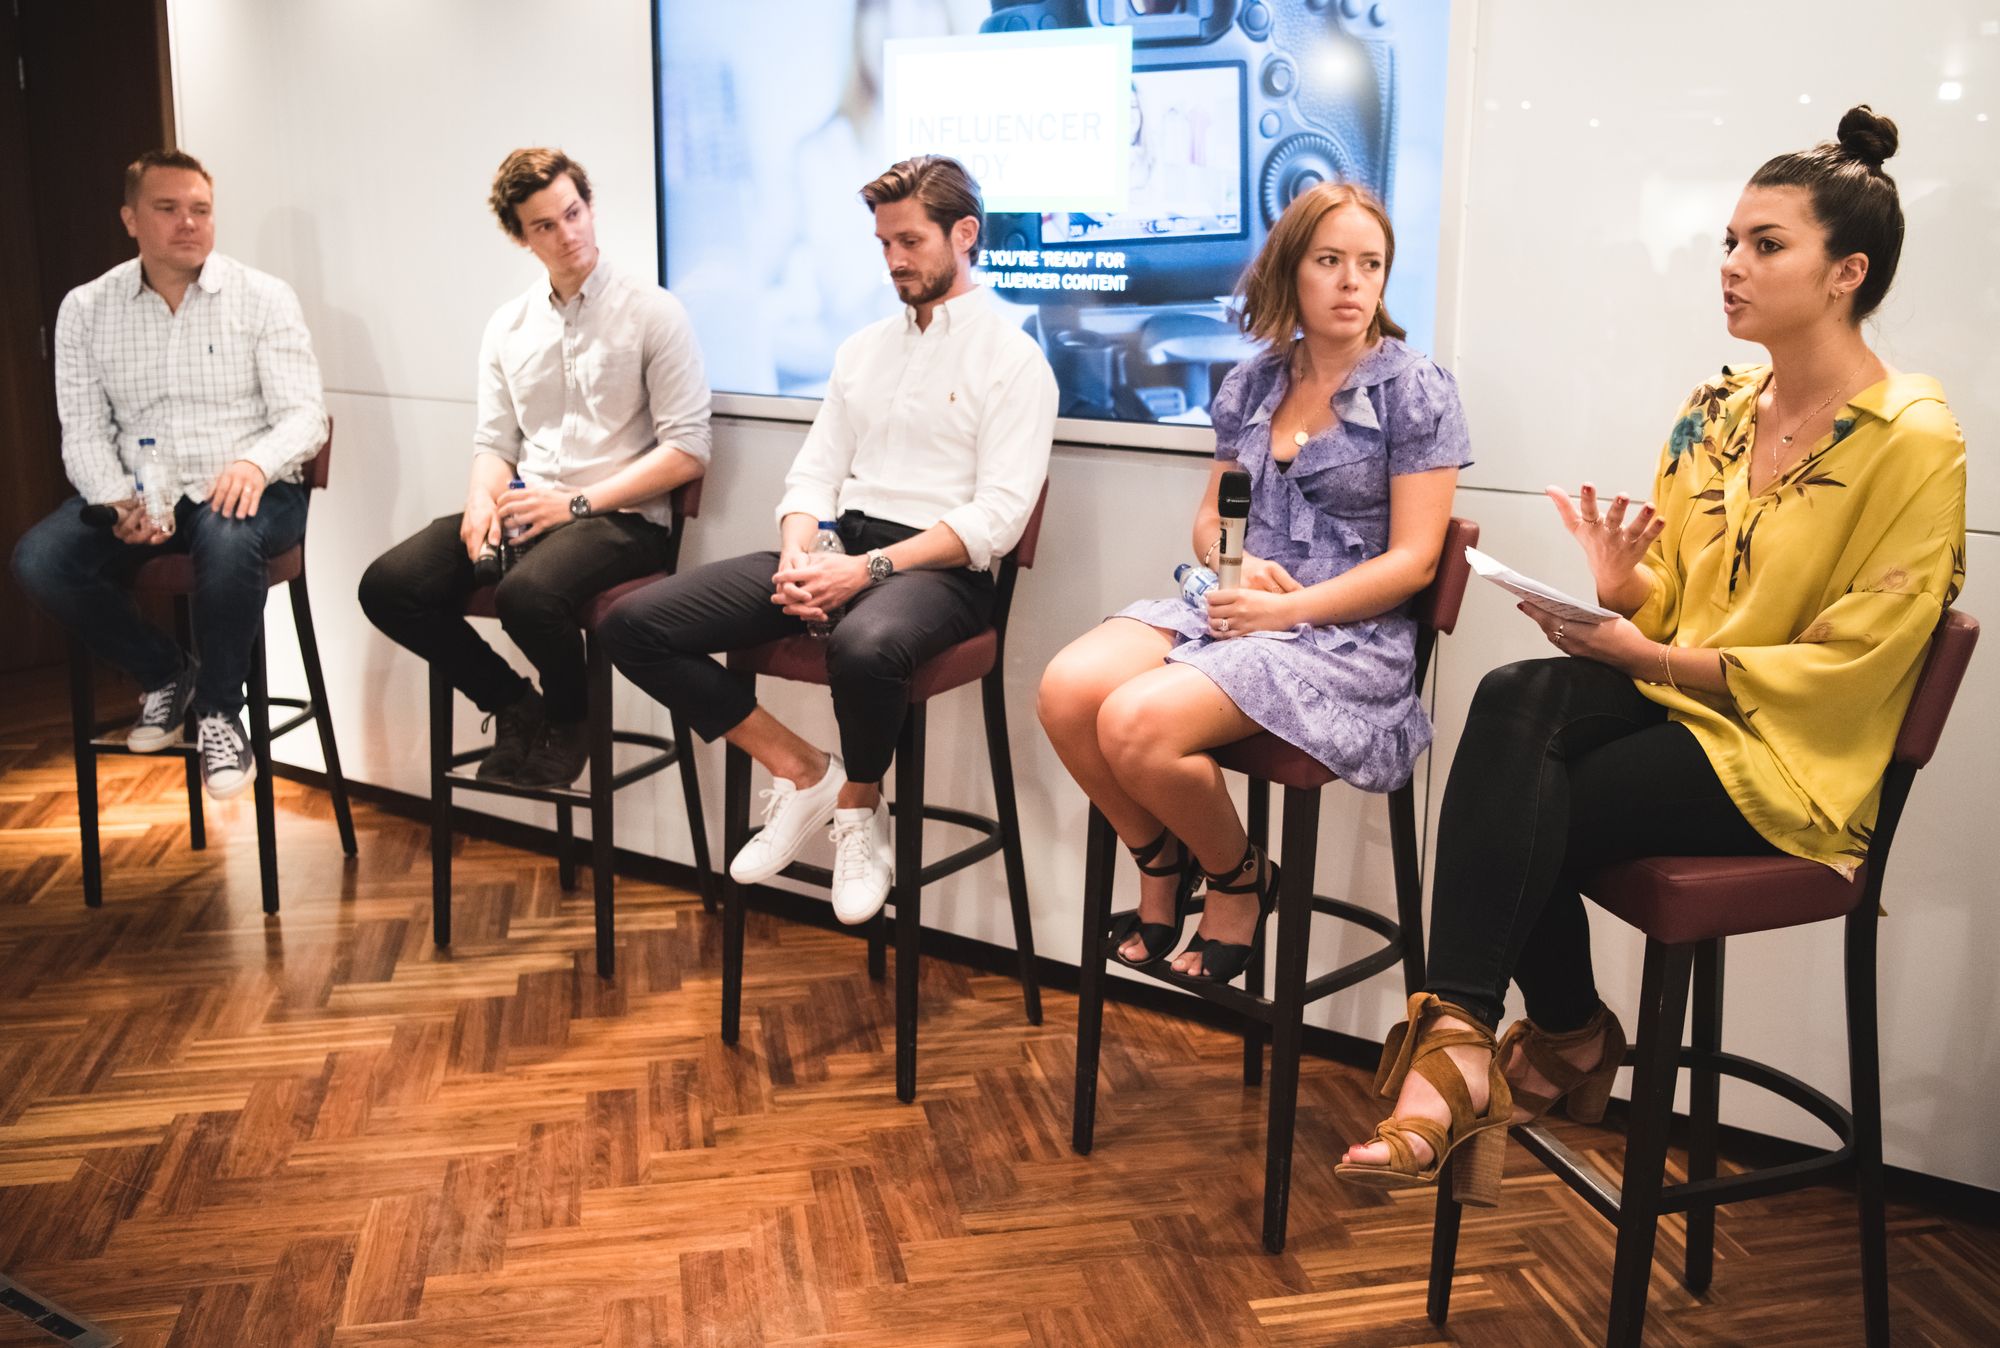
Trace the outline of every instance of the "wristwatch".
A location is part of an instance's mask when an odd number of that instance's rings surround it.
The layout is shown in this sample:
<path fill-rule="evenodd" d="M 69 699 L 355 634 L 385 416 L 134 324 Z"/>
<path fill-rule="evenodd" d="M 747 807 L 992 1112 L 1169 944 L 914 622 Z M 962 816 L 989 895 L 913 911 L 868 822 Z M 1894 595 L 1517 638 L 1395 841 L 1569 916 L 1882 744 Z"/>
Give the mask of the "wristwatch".
<path fill-rule="evenodd" d="M 592 507 L 587 495 L 579 493 L 569 501 L 569 510 L 572 518 L 579 520 L 591 517 L 592 513 Z"/>
<path fill-rule="evenodd" d="M 895 571 L 895 563 L 882 550 L 876 549 L 867 553 L 865 558 L 870 583 L 881 583 L 890 577 Z"/>

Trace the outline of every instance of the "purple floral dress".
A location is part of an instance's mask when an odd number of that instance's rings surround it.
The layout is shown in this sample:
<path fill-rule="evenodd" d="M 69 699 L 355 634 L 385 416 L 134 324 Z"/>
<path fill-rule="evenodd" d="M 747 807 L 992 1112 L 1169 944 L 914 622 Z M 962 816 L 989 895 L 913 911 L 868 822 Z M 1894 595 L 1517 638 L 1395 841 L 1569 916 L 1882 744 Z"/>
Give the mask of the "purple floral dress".
<path fill-rule="evenodd" d="M 1399 341 L 1386 337 L 1361 361 L 1331 403 L 1338 420 L 1306 444 L 1282 473 L 1271 454 L 1271 418 L 1290 385 L 1285 360 L 1273 352 L 1246 361 L 1229 374 L 1211 405 L 1219 460 L 1234 462 L 1250 475 L 1252 490 L 1245 550 L 1280 564 L 1305 587 L 1339 575 L 1387 550 L 1390 476 L 1469 465 L 1469 439 L 1453 376 Z M 1205 614 L 1178 597 L 1136 602 L 1117 614 L 1169 630 L 1179 639 L 1166 658 L 1201 669 L 1249 717 L 1360 789 L 1382 792 L 1404 785 L 1433 734 L 1413 681 L 1416 624 L 1405 606 L 1373 618 L 1214 641 L 1207 635 Z"/>

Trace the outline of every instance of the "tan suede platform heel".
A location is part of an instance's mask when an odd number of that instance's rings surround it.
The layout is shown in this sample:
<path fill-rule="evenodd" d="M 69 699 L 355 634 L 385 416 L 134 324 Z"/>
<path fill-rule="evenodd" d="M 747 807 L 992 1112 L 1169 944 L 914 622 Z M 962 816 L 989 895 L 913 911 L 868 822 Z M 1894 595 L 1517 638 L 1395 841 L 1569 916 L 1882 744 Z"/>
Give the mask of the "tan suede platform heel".
<path fill-rule="evenodd" d="M 1489 1101 L 1485 1112 L 1475 1114 L 1463 1075 L 1443 1050 L 1463 1045 L 1495 1049 L 1494 1037 L 1469 1011 L 1421 992 L 1410 997 L 1406 1021 L 1389 1030 L 1375 1084 L 1379 1094 L 1392 1100 L 1399 1094 L 1409 1072 L 1414 1069 L 1441 1095 L 1451 1113 L 1448 1127 L 1418 1116 L 1392 1116 L 1379 1124 L 1371 1141 L 1381 1141 L 1391 1150 L 1389 1163 L 1379 1166 L 1340 1162 L 1334 1173 L 1355 1182 L 1388 1188 L 1434 1185 L 1446 1161 L 1458 1153 L 1453 1170 L 1453 1196 L 1462 1204 L 1491 1207 L 1497 1203 L 1513 1100 L 1496 1052 L 1489 1070 Z M 1432 1150 L 1429 1165 L 1419 1167 L 1410 1138 L 1421 1139 Z M 1463 1027 L 1443 1027 L 1435 1022 L 1447 1014 L 1467 1022 Z"/>
<path fill-rule="evenodd" d="M 1628 1046 L 1622 1027 L 1613 1013 L 1601 1003 L 1588 1023 L 1575 1031 L 1551 1035 L 1524 1018 L 1511 1025 L 1499 1041 L 1495 1061 L 1504 1067 L 1516 1047 L 1520 1050 L 1522 1062 L 1555 1088 L 1548 1094 L 1513 1088 L 1514 1105 L 1529 1111 L 1532 1119 L 1541 1117 L 1563 1103 L 1570 1118 L 1578 1122 L 1593 1124 L 1602 1120 L 1615 1078 Z M 1595 1066 L 1586 1070 L 1573 1065 L 1564 1054 L 1594 1040 L 1601 1042 L 1601 1054 Z"/>

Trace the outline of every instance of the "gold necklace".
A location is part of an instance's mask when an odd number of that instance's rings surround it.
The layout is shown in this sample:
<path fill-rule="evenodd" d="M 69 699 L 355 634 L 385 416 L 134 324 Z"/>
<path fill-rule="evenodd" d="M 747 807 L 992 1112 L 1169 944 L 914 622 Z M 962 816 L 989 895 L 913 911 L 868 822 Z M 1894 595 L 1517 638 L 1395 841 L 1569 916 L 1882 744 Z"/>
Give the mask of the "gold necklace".
<path fill-rule="evenodd" d="M 1809 413 L 1794 423 L 1790 433 L 1780 435 L 1781 446 L 1789 447 L 1803 427 L 1818 416 L 1849 385 L 1859 377 L 1870 358 L 1866 356 L 1845 381 L 1838 385 Z M 1774 479 L 1779 473 L 1779 449 L 1774 445 L 1771 451 L 1772 473 Z M 1771 383 L 1771 388 L 1775 396 L 1776 382 L 1774 374 Z"/>

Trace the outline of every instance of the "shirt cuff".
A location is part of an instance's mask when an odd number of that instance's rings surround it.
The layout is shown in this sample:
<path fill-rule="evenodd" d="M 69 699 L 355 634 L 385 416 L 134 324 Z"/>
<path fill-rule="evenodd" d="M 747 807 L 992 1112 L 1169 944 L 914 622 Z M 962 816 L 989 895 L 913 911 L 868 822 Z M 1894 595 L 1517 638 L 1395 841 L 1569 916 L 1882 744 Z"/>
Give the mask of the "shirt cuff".
<path fill-rule="evenodd" d="M 833 519 L 837 510 L 837 496 L 833 493 L 810 487 L 793 487 L 786 492 L 776 508 L 775 518 L 781 527 L 785 517 L 794 514 L 810 515 L 815 521 Z"/>
<path fill-rule="evenodd" d="M 965 547 L 968 567 L 975 570 L 990 570 L 994 563 L 993 539 L 985 512 L 973 502 L 952 509 L 944 514 L 938 522 L 951 528 Z"/>
<path fill-rule="evenodd" d="M 111 504 L 136 499 L 139 493 L 135 479 L 129 476 L 119 478 L 107 478 L 79 486 L 79 493 L 88 505 Z"/>

